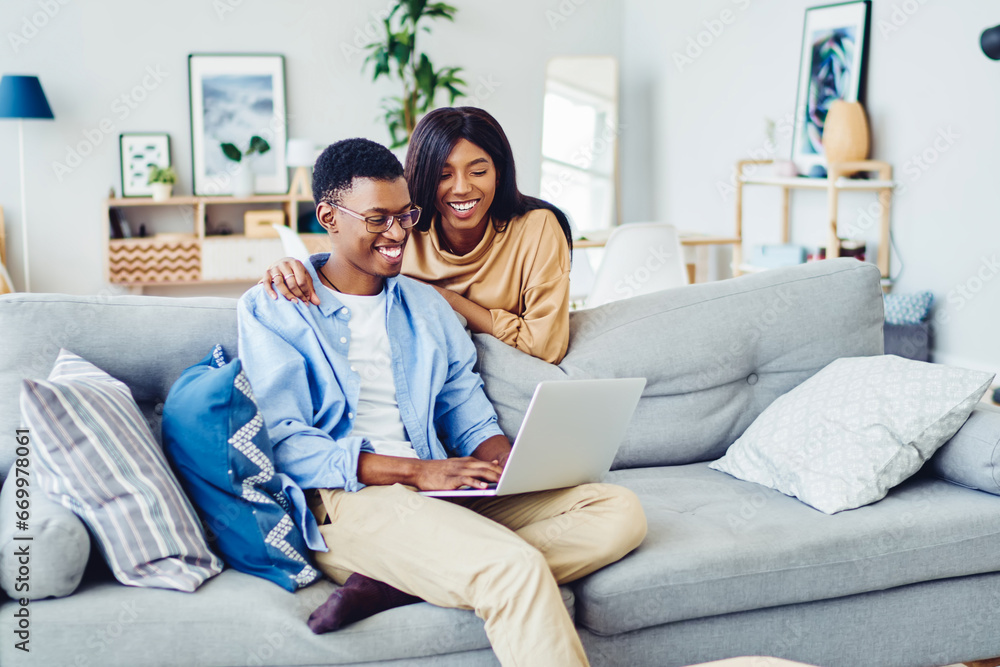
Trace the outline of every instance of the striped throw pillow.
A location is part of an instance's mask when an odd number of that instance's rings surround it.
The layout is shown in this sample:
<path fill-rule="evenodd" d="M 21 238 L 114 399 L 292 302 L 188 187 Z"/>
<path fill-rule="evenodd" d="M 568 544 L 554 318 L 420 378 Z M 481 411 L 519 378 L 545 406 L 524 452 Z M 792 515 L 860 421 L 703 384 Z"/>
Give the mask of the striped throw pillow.
<path fill-rule="evenodd" d="M 127 386 L 73 353 L 62 349 L 47 381 L 23 381 L 20 406 L 35 443 L 34 469 L 40 485 L 50 497 L 78 514 L 94 534 L 115 577 L 125 585 L 192 591 L 223 568 L 222 562 L 207 545 L 199 520 L 168 466 Z"/>

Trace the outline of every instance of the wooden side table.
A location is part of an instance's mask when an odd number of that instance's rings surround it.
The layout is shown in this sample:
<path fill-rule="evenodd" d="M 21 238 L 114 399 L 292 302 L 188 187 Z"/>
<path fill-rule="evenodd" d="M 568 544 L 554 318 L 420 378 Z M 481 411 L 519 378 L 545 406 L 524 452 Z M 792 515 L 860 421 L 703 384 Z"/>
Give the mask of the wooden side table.
<path fill-rule="evenodd" d="M 735 258 L 737 250 L 742 241 L 739 237 L 715 236 L 690 231 L 678 230 L 678 237 L 683 248 L 692 247 L 699 251 L 713 245 L 732 245 Z M 588 231 L 584 238 L 574 239 L 573 244 L 574 249 L 601 248 L 605 246 L 610 235 L 614 228 Z M 695 284 L 699 265 L 703 265 L 704 257 L 699 256 L 695 263 L 686 264 L 690 284 Z"/>

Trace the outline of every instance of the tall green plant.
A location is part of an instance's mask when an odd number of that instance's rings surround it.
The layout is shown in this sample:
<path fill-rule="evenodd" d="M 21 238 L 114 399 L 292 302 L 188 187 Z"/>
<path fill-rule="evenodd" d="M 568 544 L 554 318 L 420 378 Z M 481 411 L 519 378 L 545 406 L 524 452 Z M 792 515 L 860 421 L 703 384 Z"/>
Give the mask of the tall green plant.
<path fill-rule="evenodd" d="M 392 139 L 391 148 L 407 145 L 419 115 L 434 109 L 435 98 L 441 89 L 448 93 L 450 105 L 466 94 L 462 88 L 466 83 L 458 75 L 462 67 L 443 67 L 436 70 L 426 54 L 417 51 L 417 31 L 430 32 L 430 28 L 420 22 L 435 19 L 445 19 L 453 21 L 456 8 L 445 3 L 422 0 L 398 0 L 384 21 L 385 37 L 364 47 L 370 52 L 363 64 L 363 70 L 371 62 L 374 66 L 373 82 L 384 76 L 390 79 L 397 78 L 402 84 L 402 95 L 383 98 L 384 119 Z"/>

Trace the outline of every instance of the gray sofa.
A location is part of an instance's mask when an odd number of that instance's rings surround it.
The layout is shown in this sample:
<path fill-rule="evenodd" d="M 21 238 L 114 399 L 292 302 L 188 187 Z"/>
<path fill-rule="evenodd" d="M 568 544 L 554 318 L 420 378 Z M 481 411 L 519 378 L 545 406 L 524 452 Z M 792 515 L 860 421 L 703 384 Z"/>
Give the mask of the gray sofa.
<path fill-rule="evenodd" d="M 609 478 L 637 492 L 648 516 L 648 539 L 627 558 L 563 589 L 593 665 L 679 666 L 739 655 L 771 655 L 829 667 L 930 667 L 1000 655 L 1000 497 L 935 478 L 922 471 L 871 506 L 827 516 L 790 497 L 708 468 L 769 404 L 838 357 L 880 355 L 884 349 L 878 269 L 851 259 L 839 259 L 643 296 L 572 314 L 570 351 L 558 367 L 525 356 L 487 336 L 476 336 L 481 373 L 505 431 L 513 435 L 538 380 L 645 375 L 649 382 Z M 82 582 L 70 596 L 30 601 L 30 654 L 15 649 L 19 602 L 5 598 L 0 608 L 0 664 L 12 665 L 399 665 L 456 666 L 496 664 L 479 620 L 470 612 L 420 604 L 392 610 L 328 635 L 311 635 L 304 619 L 334 588 L 326 581 L 291 594 L 269 582 L 228 569 L 192 593 L 123 587 L 112 579 L 95 550 Z M 157 435 L 163 400 L 180 371 L 202 358 L 216 342 L 236 351 L 235 301 L 225 299 L 116 296 L 10 295 L 0 298 L 0 473 L 10 480 L 21 377 L 46 377 L 61 346 L 70 349 L 127 383 Z M 43 584 L 49 563 L 87 556 L 79 553 L 80 535 L 49 536 L 47 553 L 35 544 L 30 577 Z M 43 532 L 67 511 L 32 494 L 32 526 Z M 1000 414 L 976 408 L 978 435 L 1000 435 Z M 4 509 L 0 569 L 11 567 L 10 515 Z"/>

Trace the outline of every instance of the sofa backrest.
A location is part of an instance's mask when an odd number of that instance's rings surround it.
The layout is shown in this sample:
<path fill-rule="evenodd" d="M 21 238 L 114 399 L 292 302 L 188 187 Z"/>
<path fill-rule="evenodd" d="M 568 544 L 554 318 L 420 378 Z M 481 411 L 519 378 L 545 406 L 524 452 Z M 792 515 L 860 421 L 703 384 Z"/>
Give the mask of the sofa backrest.
<path fill-rule="evenodd" d="M 762 272 L 734 279 L 681 287 L 575 312 L 571 316 L 571 341 L 567 355 L 557 367 L 518 352 L 488 335 L 476 335 L 480 372 L 505 434 L 515 436 L 537 382 L 546 380 L 641 376 L 648 379 L 644 393 L 613 466 L 619 468 L 685 464 L 718 458 L 774 399 L 790 390 L 839 357 L 879 355 L 883 349 L 883 304 L 879 272 L 874 265 L 845 258 Z"/>
<path fill-rule="evenodd" d="M 839 259 L 712 283 L 694 285 L 642 296 L 571 314 L 571 339 L 568 353 L 558 367 L 532 358 L 487 335 L 474 335 L 480 357 L 479 368 L 505 433 L 515 436 L 536 383 L 546 379 L 646 376 L 648 384 L 614 466 L 621 467 L 680 464 L 718 458 L 769 403 L 839 357 L 882 354 L 882 303 L 878 269 L 853 259 Z M 60 348 L 69 349 L 127 384 L 159 440 L 162 405 L 170 388 L 181 372 L 221 343 L 229 354 L 237 354 L 235 299 L 122 296 L 76 296 L 53 294 L 0 295 L 0 479 L 5 478 L 15 455 L 15 429 L 21 427 L 19 397 L 22 378 L 47 378 Z"/>
<path fill-rule="evenodd" d="M 221 343 L 229 354 L 237 351 L 236 300 L 223 298 L 180 298 L 137 296 L 76 296 L 57 294 L 9 294 L 0 296 L 0 464 L 0 479 L 5 478 L 15 454 L 14 430 L 22 426 L 19 404 L 21 383 L 24 378 L 43 379 L 50 373 L 60 348 L 66 348 L 126 383 L 150 424 L 154 437 L 160 439 L 160 415 L 168 390 L 183 370 L 203 358 L 216 343 Z"/>

